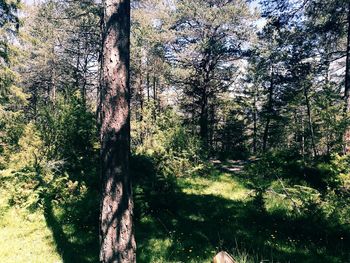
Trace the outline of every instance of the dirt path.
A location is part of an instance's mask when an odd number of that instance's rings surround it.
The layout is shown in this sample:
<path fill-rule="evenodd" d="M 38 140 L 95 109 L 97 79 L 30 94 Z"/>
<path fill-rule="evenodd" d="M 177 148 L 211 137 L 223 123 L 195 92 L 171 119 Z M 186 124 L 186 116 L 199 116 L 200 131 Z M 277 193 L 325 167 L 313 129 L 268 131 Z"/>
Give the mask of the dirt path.
<path fill-rule="evenodd" d="M 239 173 L 243 172 L 245 166 L 255 161 L 255 159 L 251 159 L 247 160 L 228 160 L 223 162 L 219 160 L 211 160 L 211 162 L 215 167 L 224 172 L 231 173 Z"/>

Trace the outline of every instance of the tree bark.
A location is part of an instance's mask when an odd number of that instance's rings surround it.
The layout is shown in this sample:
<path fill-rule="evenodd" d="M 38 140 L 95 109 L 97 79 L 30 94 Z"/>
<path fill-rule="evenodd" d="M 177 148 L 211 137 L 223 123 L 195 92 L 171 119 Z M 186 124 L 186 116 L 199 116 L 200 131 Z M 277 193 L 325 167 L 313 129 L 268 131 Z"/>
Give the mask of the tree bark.
<path fill-rule="evenodd" d="M 51 81 L 50 86 L 48 90 L 48 94 L 49 100 L 55 107 L 56 101 L 56 68 L 55 70 L 56 65 L 55 56 L 55 51 L 53 46 L 52 51 L 53 58 L 51 62 L 52 63 L 51 76 Z"/>
<path fill-rule="evenodd" d="M 101 114 L 102 119 L 101 128 L 101 165 L 102 187 L 100 225 L 100 262 L 107 263 L 117 262 L 122 263 L 136 262 L 136 246 L 134 238 L 133 217 L 133 207 L 132 190 L 129 169 L 130 141 L 130 86 L 129 82 L 130 54 L 130 0 L 104 0 L 103 35 L 103 53 L 102 57 Z"/>
<path fill-rule="evenodd" d="M 349 1 L 348 8 L 348 16 L 347 21 L 348 25 L 347 34 L 347 41 L 346 56 L 346 60 L 345 81 L 345 111 L 347 115 L 350 111 L 350 3 Z M 345 145 L 345 151 L 347 154 L 350 150 L 350 129 L 348 126 L 345 132 L 345 139 L 344 137 Z"/>
<path fill-rule="evenodd" d="M 206 89 L 204 89 L 201 100 L 201 107 L 199 124 L 200 128 L 200 137 L 203 143 L 205 148 L 207 148 L 208 144 L 208 100 L 206 92 Z"/>
<path fill-rule="evenodd" d="M 147 82 L 147 100 L 149 103 L 150 99 L 150 78 L 149 73 L 147 68 L 146 80 Z"/>
<path fill-rule="evenodd" d="M 267 142 L 268 140 L 270 127 L 271 117 L 273 110 L 273 102 L 274 84 L 274 74 L 273 67 L 271 67 L 271 79 L 268 94 L 268 105 L 267 112 L 268 110 L 267 117 L 263 137 L 263 143 L 262 148 L 263 152 L 266 152 L 267 148 Z"/>
<path fill-rule="evenodd" d="M 253 153 L 256 154 L 257 152 L 257 91 L 255 86 L 254 90 L 253 105 Z"/>
<path fill-rule="evenodd" d="M 209 113 L 210 111 L 210 125 L 208 137 L 208 143 L 209 149 L 211 152 L 214 148 L 213 144 L 214 140 L 215 126 L 215 103 L 211 105 L 210 108 Z"/>
<path fill-rule="evenodd" d="M 307 111 L 309 128 L 310 130 L 311 140 L 313 155 L 315 157 L 317 156 L 317 152 L 315 140 L 313 124 L 312 119 L 311 106 L 308 94 L 308 90 L 305 86 L 305 83 L 303 88 L 304 92 L 304 95 L 306 106 Z"/>
<path fill-rule="evenodd" d="M 158 105 L 157 100 L 157 79 L 155 75 L 153 75 L 153 101 L 154 105 L 153 112 L 153 119 L 156 120 L 157 118 L 157 109 Z"/>
<path fill-rule="evenodd" d="M 138 82 L 137 95 L 136 99 L 138 99 L 140 104 L 140 112 L 139 121 L 142 122 L 143 120 L 143 110 L 144 106 L 143 87 L 144 83 L 143 82 L 143 74 L 142 63 L 142 59 L 140 56 L 138 75 L 139 75 Z"/>
<path fill-rule="evenodd" d="M 157 79 L 155 75 L 153 77 L 153 98 L 155 103 L 157 100 L 157 89 L 156 91 Z"/>
<path fill-rule="evenodd" d="M 143 113 L 144 115 L 144 109 L 143 84 L 145 83 L 143 83 L 142 64 L 142 60 L 140 59 L 139 77 L 138 84 L 137 98 L 139 101 L 140 105 L 139 116 L 137 116 L 137 110 L 136 113 L 136 119 L 138 119 L 140 123 L 142 123 L 144 118 Z M 143 144 L 144 138 L 144 128 L 142 124 L 140 128 L 141 129 L 140 134 L 140 140 L 141 144 Z"/>

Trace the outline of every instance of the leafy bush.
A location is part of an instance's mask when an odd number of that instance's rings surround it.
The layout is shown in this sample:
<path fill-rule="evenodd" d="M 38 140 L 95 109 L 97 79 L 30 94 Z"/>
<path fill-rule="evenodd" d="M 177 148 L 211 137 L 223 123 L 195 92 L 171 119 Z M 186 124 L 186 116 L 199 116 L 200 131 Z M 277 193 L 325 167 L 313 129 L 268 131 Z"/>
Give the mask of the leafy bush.
<path fill-rule="evenodd" d="M 33 208 L 43 205 L 46 201 L 63 202 L 69 202 L 83 197 L 90 186 L 96 186 L 98 179 L 96 168 L 98 147 L 94 148 L 97 140 L 94 115 L 89 111 L 84 102 L 77 93 L 67 102 L 59 99 L 54 107 L 52 105 L 48 105 L 42 109 L 35 123 L 33 122 L 26 125 L 17 144 L 17 149 L 10 156 L 8 168 L 11 171 L 7 177 L 7 187 L 10 193 L 10 202 L 14 205 L 18 205 Z"/>
<path fill-rule="evenodd" d="M 179 116 L 171 109 L 167 109 L 160 113 L 156 113 L 158 118 L 154 119 L 152 104 L 143 109 L 143 116 L 142 121 L 138 121 L 134 120 L 132 123 L 132 138 L 134 138 L 132 142 L 132 149 L 135 155 L 145 155 L 152 159 L 158 173 L 165 177 L 177 177 L 191 174 L 203 168 L 202 157 L 203 154 L 200 148 L 200 142 L 198 138 L 190 132 L 190 130 L 182 125 Z M 143 137 L 143 140 L 137 139 Z"/>
<path fill-rule="evenodd" d="M 322 205 L 321 194 L 317 190 L 310 187 L 299 185 L 288 185 L 288 182 L 280 180 L 275 180 L 271 185 L 267 191 L 265 195 L 266 202 L 266 207 L 267 211 L 282 211 L 289 216 L 293 217 L 303 215 L 311 215 L 321 211 L 318 208 Z"/>
<path fill-rule="evenodd" d="M 329 160 L 302 160 L 301 156 L 292 151 L 273 151 L 265 154 L 247 166 L 245 176 L 249 179 L 248 186 L 255 190 L 256 196 L 256 201 L 260 202 L 260 206 L 268 211 L 279 211 L 287 215 L 292 216 L 333 216 L 339 218 L 346 218 L 350 212 L 345 210 L 344 200 L 350 196 L 348 190 L 350 174 L 350 162 L 348 156 L 343 156 L 335 155 Z"/>
<path fill-rule="evenodd" d="M 6 178 L 6 182 L 5 186 L 8 190 L 10 194 L 10 203 L 13 205 L 19 205 L 31 208 L 37 207 L 48 195 L 53 195 L 58 189 L 66 189 L 65 181 L 68 179 L 65 177 L 57 177 L 55 172 L 61 166 L 61 162 L 57 161 L 49 160 L 42 154 L 43 144 L 38 131 L 33 123 L 29 123 L 25 128 L 18 144 L 18 151 L 12 154 L 10 161 Z"/>
<path fill-rule="evenodd" d="M 63 170 L 67 172 L 72 180 L 83 181 L 91 184 L 96 183 L 96 166 L 98 155 L 98 146 L 96 122 L 94 114 L 88 108 L 80 94 L 76 93 L 67 101 L 60 97 L 53 108 L 51 105 L 42 108 L 37 120 L 37 125 L 40 131 L 40 135 L 44 144 L 45 155 L 50 159 L 58 159 L 64 161 Z"/>
<path fill-rule="evenodd" d="M 25 118 L 23 113 L 23 109 L 27 103 L 27 97 L 25 93 L 18 87 L 14 85 L 14 82 L 16 77 L 14 73 L 7 68 L 3 68 L 0 64 L 0 169 L 5 169 L 9 161 L 9 159 L 12 153 L 17 150 L 18 146 L 18 142 L 22 134 L 25 124 Z"/>

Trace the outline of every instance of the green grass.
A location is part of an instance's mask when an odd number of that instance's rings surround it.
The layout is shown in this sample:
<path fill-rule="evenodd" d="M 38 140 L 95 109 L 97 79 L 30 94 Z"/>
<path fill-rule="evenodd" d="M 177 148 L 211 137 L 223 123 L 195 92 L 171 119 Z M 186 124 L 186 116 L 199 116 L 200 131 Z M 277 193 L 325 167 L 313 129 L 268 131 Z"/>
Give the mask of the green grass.
<path fill-rule="evenodd" d="M 213 173 L 207 176 L 201 177 L 196 176 L 183 178 L 178 178 L 178 184 L 181 189 L 183 193 L 189 194 L 202 195 L 210 196 L 210 195 L 218 197 L 229 200 L 243 201 L 249 199 L 251 191 L 244 186 L 238 179 L 227 173 L 220 173 L 217 171 L 213 171 Z"/>
<path fill-rule="evenodd" d="M 224 215 L 226 209 L 231 209 L 236 206 L 229 201 L 239 202 L 243 204 L 251 200 L 250 191 L 243 186 L 241 182 L 230 175 L 230 174 L 213 171 L 213 173 L 203 177 L 198 176 L 186 177 L 177 179 L 177 184 L 178 190 L 174 193 L 167 193 L 161 198 L 150 199 L 153 203 L 151 206 L 156 210 L 150 210 L 148 215 L 144 216 L 137 225 L 136 230 L 136 235 L 139 241 L 138 248 L 138 262 L 160 262 L 158 263 L 183 262 L 195 263 L 202 262 L 211 262 L 216 253 L 224 249 L 232 253 L 236 259 L 238 263 L 244 263 L 253 262 L 245 251 L 240 249 L 235 239 L 235 234 L 228 226 L 236 220 L 233 214 Z M 224 241 L 230 234 L 232 243 L 237 249 L 225 247 Z M 226 231 L 223 229 L 227 227 Z M 220 235 L 225 232 L 223 236 Z"/>
<path fill-rule="evenodd" d="M 234 256 L 238 263 L 269 262 L 303 262 L 308 263 L 324 262 L 337 263 L 350 262 L 349 239 L 349 230 L 323 218 L 285 216 L 285 211 L 271 208 L 283 206 L 283 202 L 271 197 L 266 198 L 264 208 L 254 197 L 254 192 L 246 187 L 244 175 L 223 173 L 213 170 L 205 176 L 196 176 L 177 178 L 171 189 L 154 189 L 154 185 L 145 176 L 143 180 L 135 182 L 135 231 L 138 248 L 137 252 L 138 262 L 167 263 L 178 262 L 195 263 L 210 262 L 215 254 L 221 250 L 226 250 Z M 98 204 L 95 194 L 83 196 L 75 202 L 58 206 L 53 204 L 46 206 L 44 214 L 40 209 L 33 213 L 23 209 L 9 207 L 6 196 L 2 195 L 0 202 L 0 262 L 45 262 L 49 263 L 62 262 L 67 263 L 72 262 L 98 262 Z"/>
<path fill-rule="evenodd" d="M 8 206 L 7 193 L 3 189 L 0 193 L 0 262 L 5 263 L 20 263 L 24 262 L 43 263 L 49 262 L 54 263 L 62 262 L 61 256 L 57 251 L 56 244 L 52 234 L 47 225 L 44 215 L 42 211 L 37 211 L 30 214 L 27 210 Z"/>
<path fill-rule="evenodd" d="M 138 242 L 138 262 L 210 262 L 215 254 L 221 250 L 225 250 L 231 253 L 239 263 L 248 262 L 343 262 L 350 262 L 349 239 L 349 229 L 340 225 L 335 221 L 313 215 L 309 216 L 290 216 L 291 210 L 290 203 L 270 195 L 264 195 L 264 204 L 254 197 L 255 193 L 244 184 L 249 181 L 245 174 L 229 173 L 224 173 L 212 170 L 210 174 L 180 178 L 176 180 L 176 189 L 172 192 L 147 194 L 135 203 L 139 214 L 136 226 L 136 234 Z"/>
<path fill-rule="evenodd" d="M 62 262 L 61 256 L 57 252 L 54 240 L 51 233 L 46 224 L 44 216 L 40 213 L 33 213 L 28 215 L 19 209 L 10 208 L 3 216 L 2 215 L 0 229 L 0 261 L 4 263 L 27 262 L 40 263 L 53 262 Z"/>

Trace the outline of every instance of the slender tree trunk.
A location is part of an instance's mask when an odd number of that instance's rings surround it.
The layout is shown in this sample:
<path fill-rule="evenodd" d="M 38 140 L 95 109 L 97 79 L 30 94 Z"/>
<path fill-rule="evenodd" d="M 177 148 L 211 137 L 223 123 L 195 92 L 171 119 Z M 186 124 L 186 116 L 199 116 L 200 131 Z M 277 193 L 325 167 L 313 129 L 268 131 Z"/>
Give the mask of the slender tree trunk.
<path fill-rule="evenodd" d="M 51 63 L 52 63 L 51 77 L 50 86 L 48 90 L 48 94 L 49 100 L 52 104 L 53 105 L 55 106 L 56 102 L 56 72 L 55 63 L 56 65 L 55 58 L 55 51 L 53 47 L 52 50 L 53 59 Z"/>
<path fill-rule="evenodd" d="M 332 137 L 331 136 L 333 132 L 333 126 L 332 128 L 328 121 L 326 127 L 326 153 L 329 157 L 330 154 Z M 326 61 L 325 82 L 325 84 L 328 90 L 330 83 L 329 85 L 330 79 L 329 73 L 330 65 L 329 58 L 327 55 L 326 59 L 327 63 Z M 327 106 L 325 110 L 328 112 L 330 107 L 331 106 L 329 102 L 327 102 Z M 326 54 L 328 54 L 329 53 L 327 49 Z"/>
<path fill-rule="evenodd" d="M 157 100 L 157 92 L 156 88 L 158 87 L 156 87 L 157 81 L 156 76 L 153 76 L 153 98 L 155 103 Z"/>
<path fill-rule="evenodd" d="M 208 148 L 209 138 L 209 105 L 210 81 L 210 62 L 211 64 L 210 57 L 210 50 L 205 56 L 204 60 L 203 61 L 203 66 L 202 71 L 204 75 L 203 76 L 201 105 L 200 118 L 199 123 L 200 121 L 200 136 L 205 148 L 207 149 Z"/>
<path fill-rule="evenodd" d="M 136 119 L 139 118 L 139 121 L 142 123 L 142 122 L 144 118 L 143 114 L 144 112 L 144 106 L 143 87 L 143 81 L 142 68 L 141 64 L 142 62 L 140 58 L 139 78 L 138 89 L 137 94 L 138 92 L 138 99 L 140 104 L 140 108 L 139 115 L 138 117 L 136 112 Z M 144 140 L 145 134 L 143 125 L 141 125 L 140 137 L 140 141 L 142 145 Z"/>
<path fill-rule="evenodd" d="M 315 158 L 317 156 L 317 152 L 315 140 L 313 125 L 312 118 L 311 108 L 310 101 L 308 95 L 308 90 L 304 83 L 303 91 L 304 89 L 304 95 L 306 106 L 308 119 L 308 123 L 310 131 L 312 148 L 313 154 Z"/>
<path fill-rule="evenodd" d="M 204 90 L 202 95 L 201 108 L 199 124 L 200 124 L 200 137 L 205 147 L 207 148 L 208 144 L 208 99 L 206 93 L 206 91 Z"/>
<path fill-rule="evenodd" d="M 52 74 L 51 89 L 51 100 L 54 106 L 56 103 L 56 71 L 54 67 L 53 70 Z"/>
<path fill-rule="evenodd" d="M 143 110 L 144 106 L 143 93 L 143 86 L 142 75 L 140 72 L 139 88 L 139 94 L 140 110 L 140 115 L 139 120 L 142 121 L 143 121 Z"/>
<path fill-rule="evenodd" d="M 293 144 L 296 145 L 298 145 L 300 140 L 300 125 L 299 125 L 300 123 L 298 117 L 298 113 L 296 109 L 295 109 L 293 114 L 294 118 L 294 137 L 293 135 L 294 139 Z"/>
<path fill-rule="evenodd" d="M 267 148 L 267 143 L 269 135 L 269 131 L 270 127 L 271 117 L 273 110 L 273 102 L 274 84 L 274 76 L 273 67 L 271 67 L 271 78 L 270 85 L 268 93 L 268 113 L 264 131 L 263 138 L 263 144 L 262 148 L 263 152 L 266 152 Z"/>
<path fill-rule="evenodd" d="M 143 84 L 144 86 L 143 79 L 143 74 L 142 63 L 142 59 L 140 56 L 139 65 L 140 65 L 138 71 L 138 77 L 139 75 L 138 82 L 138 87 L 136 93 L 137 91 L 137 99 L 139 100 L 140 106 L 140 113 L 139 120 L 142 121 L 143 121 L 143 111 L 144 105 L 143 88 Z"/>
<path fill-rule="evenodd" d="M 350 111 L 350 3 L 349 1 L 348 8 L 348 17 L 347 21 L 348 25 L 347 36 L 346 60 L 345 83 L 345 106 L 346 118 L 348 117 L 347 115 Z M 350 129 L 348 126 L 345 132 L 345 139 L 344 137 L 345 145 L 345 151 L 347 154 L 350 150 Z"/>
<path fill-rule="evenodd" d="M 98 70 L 99 84 L 97 88 L 97 105 L 96 116 L 97 122 L 97 126 L 101 131 L 102 123 L 102 114 L 101 110 L 102 104 L 102 98 L 103 80 L 103 68 L 104 66 L 102 62 L 103 62 L 103 46 L 102 44 L 99 50 L 98 59 L 99 65 Z M 99 25 L 100 27 L 100 38 L 103 42 L 104 36 L 104 15 L 103 13 L 100 17 Z"/>
<path fill-rule="evenodd" d="M 253 105 L 253 153 L 256 154 L 257 152 L 257 93 L 255 88 L 254 92 Z"/>
<path fill-rule="evenodd" d="M 263 137 L 263 144 L 262 148 L 263 152 L 266 152 L 267 148 L 267 142 L 269 134 L 269 129 L 271 118 L 269 115 L 266 121 Z"/>
<path fill-rule="evenodd" d="M 153 75 L 153 98 L 154 102 L 152 103 L 154 103 L 153 114 L 153 119 L 156 120 L 157 116 L 157 106 L 158 108 L 157 101 L 157 80 L 155 75 Z"/>
<path fill-rule="evenodd" d="M 81 45 L 79 40 L 77 44 L 78 48 L 78 51 L 76 64 L 74 72 L 75 82 L 75 88 L 78 89 L 79 89 L 80 83 L 80 77 L 79 73 L 80 63 L 81 50 L 80 45 Z M 82 92 L 81 93 L 82 95 Z"/>
<path fill-rule="evenodd" d="M 209 113 L 210 117 L 209 118 L 210 120 L 208 121 L 209 125 L 208 132 L 208 144 L 210 152 L 212 152 L 214 148 L 213 145 L 214 132 L 215 118 L 215 109 L 213 103 L 211 106 L 210 104 Z"/>
<path fill-rule="evenodd" d="M 306 176 L 306 166 L 305 149 L 305 132 L 304 117 L 302 112 L 301 117 L 302 132 L 301 143 L 303 162 L 303 174 L 305 178 Z"/>
<path fill-rule="evenodd" d="M 89 65 L 88 56 L 88 51 L 89 53 L 88 47 L 87 40 L 85 43 L 84 57 L 85 56 L 84 60 L 83 73 L 83 81 L 81 89 L 82 97 L 84 105 L 86 105 L 87 93 L 87 87 L 88 69 L 88 63 Z"/>
<path fill-rule="evenodd" d="M 301 141 L 301 150 L 304 162 L 305 162 L 305 133 L 304 118 L 303 114 L 301 114 L 301 125 L 302 131 L 301 136 L 302 134 Z"/>
<path fill-rule="evenodd" d="M 150 78 L 148 70 L 147 71 L 146 77 L 147 85 L 147 100 L 149 103 L 150 99 Z"/>
<path fill-rule="evenodd" d="M 130 93 L 129 78 L 130 56 L 130 0 L 104 0 L 103 41 L 101 107 L 102 122 L 101 129 L 101 154 L 102 188 L 100 223 L 100 262 L 107 263 L 123 263 L 136 262 L 136 246 L 134 238 L 133 217 L 133 207 L 132 190 L 129 172 L 130 138 Z"/>

